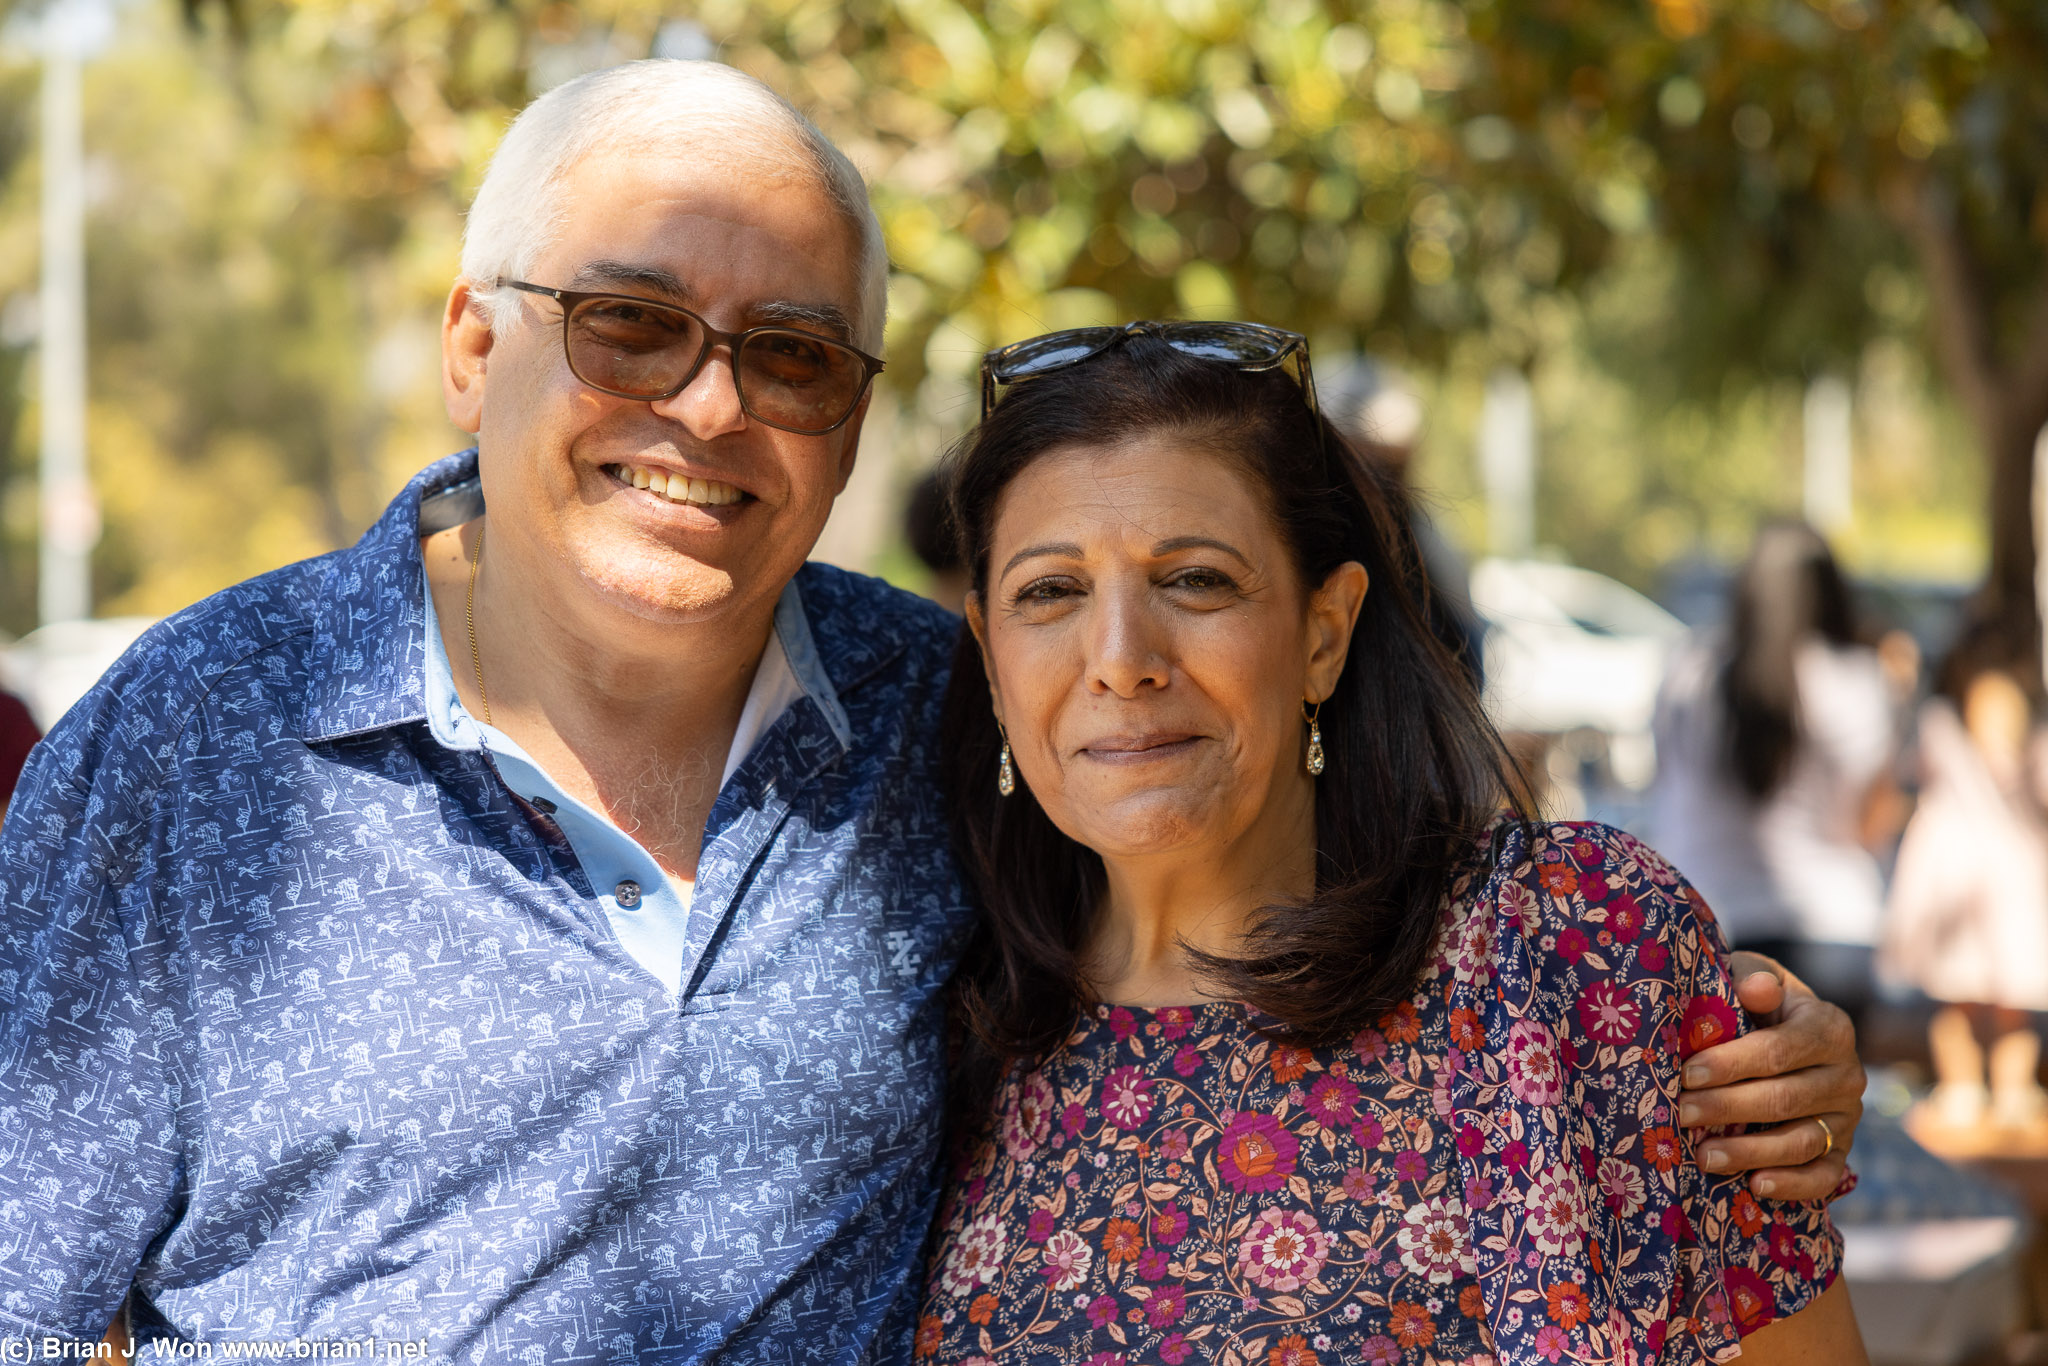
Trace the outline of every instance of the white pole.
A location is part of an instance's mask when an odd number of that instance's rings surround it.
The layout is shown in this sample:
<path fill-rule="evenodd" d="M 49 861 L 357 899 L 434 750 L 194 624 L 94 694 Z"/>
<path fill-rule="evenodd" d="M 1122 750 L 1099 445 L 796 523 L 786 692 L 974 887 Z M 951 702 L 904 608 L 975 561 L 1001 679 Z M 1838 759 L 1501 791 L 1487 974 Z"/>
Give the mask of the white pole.
<path fill-rule="evenodd" d="M 1831 374 L 1814 379 L 1807 387 L 1804 405 L 1804 460 L 1803 499 L 1805 519 L 1821 532 L 1832 535 L 1848 528 L 1853 516 L 1852 475 L 1852 394 L 1847 382 Z"/>
<path fill-rule="evenodd" d="M 81 91 L 81 54 L 87 21 L 77 0 L 55 0 L 43 18 L 44 69 L 41 95 L 42 263 L 40 306 L 40 421 L 41 425 L 39 615 L 43 624 L 91 617 L 90 552 L 100 533 L 100 517 L 86 469 L 86 380 L 84 212 Z"/>
<path fill-rule="evenodd" d="M 1526 557 L 1534 546 L 1536 437 L 1533 398 L 1528 380 L 1519 369 L 1504 365 L 1494 370 L 1486 382 L 1480 422 L 1480 462 L 1487 507 L 1488 535 L 1492 554 L 1512 558 Z"/>

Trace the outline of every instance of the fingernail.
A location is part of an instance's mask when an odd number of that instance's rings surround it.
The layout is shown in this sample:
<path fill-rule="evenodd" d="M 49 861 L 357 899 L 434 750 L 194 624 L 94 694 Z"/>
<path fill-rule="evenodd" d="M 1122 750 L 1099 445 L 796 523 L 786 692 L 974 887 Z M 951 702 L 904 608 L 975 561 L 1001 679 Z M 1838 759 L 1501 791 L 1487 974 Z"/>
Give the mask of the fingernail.
<path fill-rule="evenodd" d="M 1701 1161 L 1703 1168 L 1709 1171 L 1719 1171 L 1725 1168 L 1727 1161 L 1725 1151 L 1715 1147 L 1709 1147 L 1702 1150 Z"/>
<path fill-rule="evenodd" d="M 1681 1103 L 1679 1109 L 1679 1116 L 1681 1127 L 1696 1127 L 1700 1118 L 1700 1111 L 1698 1106 L 1687 1103 Z"/>
<path fill-rule="evenodd" d="M 1777 1187 L 1776 1182 L 1768 1178 L 1762 1178 L 1757 1183 L 1756 1191 L 1758 1195 L 1767 1198 L 1773 1195 Z"/>
<path fill-rule="evenodd" d="M 1693 1066 L 1685 1069 L 1683 1078 L 1684 1084 L 1688 1087 L 1704 1087 L 1708 1080 L 1708 1070 L 1703 1066 Z"/>

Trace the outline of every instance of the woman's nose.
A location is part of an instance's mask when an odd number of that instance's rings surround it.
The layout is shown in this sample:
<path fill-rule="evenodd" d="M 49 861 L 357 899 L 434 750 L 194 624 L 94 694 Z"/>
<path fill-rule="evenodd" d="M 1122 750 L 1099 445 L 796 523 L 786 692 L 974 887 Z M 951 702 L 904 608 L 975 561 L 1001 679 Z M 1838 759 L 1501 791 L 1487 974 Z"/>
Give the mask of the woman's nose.
<path fill-rule="evenodd" d="M 1090 640 L 1091 654 L 1089 675 L 1090 689 L 1130 699 L 1147 687 L 1164 687 L 1170 674 L 1161 627 L 1150 611 L 1142 593 L 1110 590 L 1097 592 L 1097 616 Z"/>

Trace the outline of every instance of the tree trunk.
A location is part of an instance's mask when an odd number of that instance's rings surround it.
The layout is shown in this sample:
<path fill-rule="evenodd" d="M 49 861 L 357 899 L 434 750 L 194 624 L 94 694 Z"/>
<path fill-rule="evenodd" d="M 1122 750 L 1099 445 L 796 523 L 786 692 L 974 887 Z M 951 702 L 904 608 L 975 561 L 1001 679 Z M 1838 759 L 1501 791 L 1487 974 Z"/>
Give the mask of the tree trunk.
<path fill-rule="evenodd" d="M 1980 433 L 1989 465 L 1989 560 L 1986 579 L 1978 597 L 1975 616 L 2012 654 L 2009 664 L 2037 686 L 2041 682 L 2040 619 L 2036 595 L 2037 547 L 2034 520 L 2034 465 L 2037 428 L 2020 419 L 2012 410 L 2026 405 L 2003 403 L 2000 421 Z"/>

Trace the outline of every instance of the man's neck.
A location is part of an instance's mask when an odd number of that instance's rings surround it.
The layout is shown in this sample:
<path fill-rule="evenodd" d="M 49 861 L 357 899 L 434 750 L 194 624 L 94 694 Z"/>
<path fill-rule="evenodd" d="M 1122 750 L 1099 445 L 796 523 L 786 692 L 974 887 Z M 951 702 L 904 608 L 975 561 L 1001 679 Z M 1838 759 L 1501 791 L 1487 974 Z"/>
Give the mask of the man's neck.
<path fill-rule="evenodd" d="M 477 577 L 473 620 L 484 681 L 480 694 L 467 626 L 473 524 L 431 536 L 422 543 L 426 577 L 459 695 L 471 715 L 488 718 L 572 796 L 601 812 L 645 847 L 671 875 L 693 881 L 701 838 L 773 620 L 774 598 L 747 614 L 747 619 L 659 628 L 623 613 L 609 626 L 563 604 L 545 585 L 521 584 L 515 558 L 506 556 Z"/>

